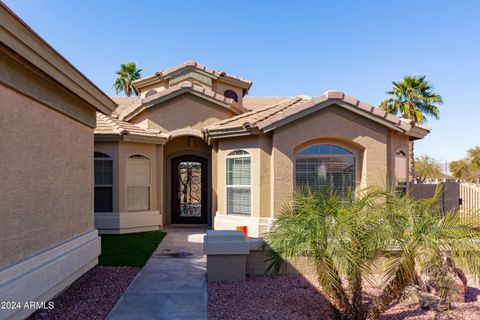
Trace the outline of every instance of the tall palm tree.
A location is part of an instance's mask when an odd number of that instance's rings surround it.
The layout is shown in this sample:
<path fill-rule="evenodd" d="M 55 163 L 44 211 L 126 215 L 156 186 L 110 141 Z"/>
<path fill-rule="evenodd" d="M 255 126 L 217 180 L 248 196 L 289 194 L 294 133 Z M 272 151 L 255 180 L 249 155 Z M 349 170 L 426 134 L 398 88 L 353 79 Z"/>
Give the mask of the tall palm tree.
<path fill-rule="evenodd" d="M 125 64 L 121 64 L 120 70 L 116 72 L 118 76 L 113 85 L 116 94 L 123 90 L 124 94 L 129 97 L 133 94 L 138 95 L 138 90 L 133 86 L 133 82 L 141 77 L 141 73 L 142 69 L 137 69 L 137 65 L 133 61 Z"/>
<path fill-rule="evenodd" d="M 384 100 L 379 106 L 388 112 L 399 115 L 412 121 L 412 124 L 420 124 L 425 121 L 427 116 L 431 116 L 436 119 L 440 118 L 438 106 L 443 103 L 442 97 L 433 91 L 434 87 L 431 83 L 425 80 L 427 76 L 406 76 L 399 82 L 392 81 L 393 86 L 392 90 L 386 93 L 394 97 Z M 409 174 L 410 182 L 414 180 L 415 171 L 414 166 L 414 143 L 412 139 L 409 145 L 409 151 L 410 163 Z"/>

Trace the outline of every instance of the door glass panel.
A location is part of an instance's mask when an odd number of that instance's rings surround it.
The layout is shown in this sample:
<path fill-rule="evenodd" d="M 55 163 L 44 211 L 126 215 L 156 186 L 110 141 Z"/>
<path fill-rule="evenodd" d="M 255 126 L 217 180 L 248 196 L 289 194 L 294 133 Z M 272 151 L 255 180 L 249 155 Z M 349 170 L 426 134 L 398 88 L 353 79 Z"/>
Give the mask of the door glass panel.
<path fill-rule="evenodd" d="M 202 186 L 201 178 L 202 172 L 201 167 L 201 163 L 190 161 L 183 161 L 179 163 L 177 170 L 178 176 L 178 184 L 177 197 L 179 205 L 179 213 L 180 217 L 201 217 L 201 190 Z"/>

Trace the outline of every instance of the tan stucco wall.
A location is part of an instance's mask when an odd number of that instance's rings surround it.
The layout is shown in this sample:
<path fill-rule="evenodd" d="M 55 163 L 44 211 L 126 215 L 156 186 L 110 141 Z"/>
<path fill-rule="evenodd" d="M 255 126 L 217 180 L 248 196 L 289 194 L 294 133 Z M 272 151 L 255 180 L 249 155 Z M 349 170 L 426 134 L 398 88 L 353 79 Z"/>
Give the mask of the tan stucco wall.
<path fill-rule="evenodd" d="M 141 88 L 140 96 L 142 99 L 145 98 L 147 93 L 151 90 L 156 90 L 158 93 L 167 89 L 169 85 L 168 80 L 163 80 L 165 81 L 160 81 L 155 83 Z"/>
<path fill-rule="evenodd" d="M 280 128 L 276 130 L 273 137 L 272 166 L 273 170 L 272 175 L 273 195 L 272 199 L 273 211 L 275 215 L 279 214 L 284 204 L 288 202 L 292 195 L 294 184 L 294 174 L 295 153 L 309 144 L 335 142 L 339 145 L 346 147 L 356 154 L 356 181 L 358 189 L 368 185 L 385 183 L 387 168 L 387 135 L 388 129 L 374 122 L 336 106 L 331 106 Z"/>
<path fill-rule="evenodd" d="M 11 263 L 62 242 L 93 228 L 93 129 L 6 87 L 0 85 L 0 127 L 2 131 L 0 139 L 0 208 L 0 265 Z M 91 115 L 93 122 L 95 116 L 92 108 Z M 51 90 L 59 90 L 52 87 Z"/>
<path fill-rule="evenodd" d="M 234 86 L 217 81 L 214 81 L 212 90 L 222 95 L 224 95 L 224 92 L 227 90 L 231 90 L 235 92 L 237 94 L 238 98 L 238 102 L 241 104 L 243 100 L 243 89 L 239 87 Z"/>
<path fill-rule="evenodd" d="M 150 159 L 150 163 L 151 173 L 150 177 L 151 181 L 150 198 L 150 211 L 161 210 L 163 198 L 162 193 L 158 190 L 162 190 L 163 176 L 163 145 L 117 141 L 108 142 L 100 141 L 95 141 L 95 151 L 103 152 L 113 158 L 113 212 L 127 212 L 126 197 L 127 190 L 126 181 L 126 163 L 129 157 L 136 154 L 144 155 Z"/>
<path fill-rule="evenodd" d="M 235 116 L 233 112 L 223 107 L 193 95 L 187 93 L 155 106 L 149 108 L 132 119 L 131 122 L 150 128 L 157 129 L 164 131 L 172 131 L 186 128 L 201 129 L 220 120 Z"/>

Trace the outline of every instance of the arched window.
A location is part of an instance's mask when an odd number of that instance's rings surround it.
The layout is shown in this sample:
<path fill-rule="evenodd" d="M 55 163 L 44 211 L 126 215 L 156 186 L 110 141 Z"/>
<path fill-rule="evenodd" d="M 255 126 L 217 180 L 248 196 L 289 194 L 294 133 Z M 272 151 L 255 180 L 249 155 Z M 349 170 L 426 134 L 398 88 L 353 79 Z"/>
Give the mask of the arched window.
<path fill-rule="evenodd" d="M 150 168 L 150 160 L 146 157 L 142 155 L 133 155 L 128 158 L 126 165 L 127 200 L 127 211 L 146 211 L 150 210 L 150 175 L 151 177 Z"/>
<path fill-rule="evenodd" d="M 227 214 L 236 214 L 251 215 L 251 157 L 249 153 L 243 150 L 237 150 L 228 154 L 226 158 L 226 182 L 227 204 Z"/>
<path fill-rule="evenodd" d="M 351 151 L 335 145 L 325 144 L 320 144 L 307 147 L 296 154 L 296 185 L 311 188 L 328 188 L 337 193 L 337 195 L 343 198 L 347 197 L 349 193 L 354 191 L 355 187 L 355 156 Z"/>
<path fill-rule="evenodd" d="M 225 97 L 230 98 L 237 102 L 238 102 L 238 95 L 232 90 L 229 89 L 225 91 L 224 94 Z"/>
<path fill-rule="evenodd" d="M 158 91 L 154 89 L 152 89 L 148 91 L 147 92 L 145 95 L 145 97 L 148 97 L 153 95 L 157 93 L 158 93 Z"/>
<path fill-rule="evenodd" d="M 113 159 L 106 154 L 99 152 L 94 152 L 94 185 L 95 183 L 94 192 L 94 212 L 113 212 Z"/>

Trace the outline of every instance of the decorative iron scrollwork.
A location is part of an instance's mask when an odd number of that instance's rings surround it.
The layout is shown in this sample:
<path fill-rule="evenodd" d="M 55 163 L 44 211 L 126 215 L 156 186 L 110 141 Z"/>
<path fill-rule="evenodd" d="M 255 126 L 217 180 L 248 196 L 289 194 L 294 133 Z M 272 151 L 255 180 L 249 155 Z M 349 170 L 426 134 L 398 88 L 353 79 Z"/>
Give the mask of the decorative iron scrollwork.
<path fill-rule="evenodd" d="M 178 196 L 180 215 L 182 217 L 201 217 L 201 176 L 202 174 L 201 163 L 188 161 L 184 161 L 179 163 L 177 170 L 179 184 Z"/>

